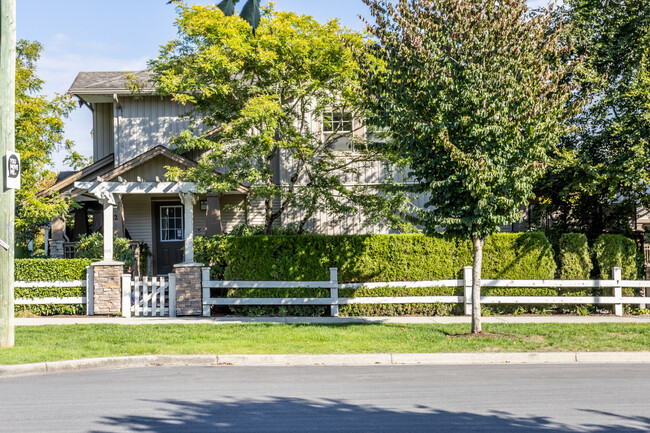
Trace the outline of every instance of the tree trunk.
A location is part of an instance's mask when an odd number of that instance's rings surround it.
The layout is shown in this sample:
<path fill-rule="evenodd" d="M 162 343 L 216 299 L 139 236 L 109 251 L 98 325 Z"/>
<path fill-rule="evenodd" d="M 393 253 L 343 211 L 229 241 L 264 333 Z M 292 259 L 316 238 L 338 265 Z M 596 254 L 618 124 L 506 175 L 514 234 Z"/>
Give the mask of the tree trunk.
<path fill-rule="evenodd" d="M 472 287 L 472 326 L 471 333 L 482 333 L 481 320 L 481 303 L 480 299 L 481 293 L 481 280 L 482 258 L 482 250 L 485 239 L 477 236 L 472 236 L 473 248 L 473 264 Z"/>
<path fill-rule="evenodd" d="M 265 201 L 265 232 L 264 230 L 265 235 L 272 235 L 272 227 L 274 219 L 273 216 L 273 198 L 266 198 Z"/>

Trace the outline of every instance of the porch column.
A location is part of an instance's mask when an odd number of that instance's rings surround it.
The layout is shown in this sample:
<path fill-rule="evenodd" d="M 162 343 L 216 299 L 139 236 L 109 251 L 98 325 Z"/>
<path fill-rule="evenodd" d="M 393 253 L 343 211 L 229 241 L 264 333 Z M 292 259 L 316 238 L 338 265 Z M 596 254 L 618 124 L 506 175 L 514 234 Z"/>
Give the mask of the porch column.
<path fill-rule="evenodd" d="M 103 257 L 104 262 L 113 262 L 113 216 L 115 201 L 112 194 L 106 193 L 101 200 L 103 207 L 103 221 L 104 259 Z"/>
<path fill-rule="evenodd" d="M 125 237 L 124 220 L 124 210 L 122 196 L 121 194 L 114 194 L 116 206 L 114 214 L 116 218 L 116 223 L 114 226 L 114 234 L 118 236 L 123 238 Z"/>
<path fill-rule="evenodd" d="M 208 195 L 207 198 L 206 223 L 206 235 L 211 236 L 221 234 L 223 234 L 223 230 L 221 216 L 220 196 L 216 195 Z"/>
<path fill-rule="evenodd" d="M 193 224 L 193 207 L 196 201 L 196 195 L 192 193 L 183 193 L 180 194 L 184 207 L 184 263 L 188 264 L 194 262 L 193 241 L 193 233 L 194 229 Z"/>
<path fill-rule="evenodd" d="M 55 258 L 64 258 L 64 243 L 66 242 L 65 235 L 65 220 L 61 217 L 51 219 L 51 239 L 49 242 L 49 249 L 50 257 Z"/>

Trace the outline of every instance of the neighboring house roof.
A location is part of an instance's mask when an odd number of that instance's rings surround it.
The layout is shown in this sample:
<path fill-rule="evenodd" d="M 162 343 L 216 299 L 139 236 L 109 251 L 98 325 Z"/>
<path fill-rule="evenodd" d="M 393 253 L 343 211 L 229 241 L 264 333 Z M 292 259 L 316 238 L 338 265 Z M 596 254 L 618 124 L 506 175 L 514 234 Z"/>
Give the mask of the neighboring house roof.
<path fill-rule="evenodd" d="M 76 173 L 78 172 L 74 171 L 61 171 L 58 175 L 56 180 L 55 183 L 59 182 Z"/>
<path fill-rule="evenodd" d="M 130 95 L 132 92 L 128 85 L 129 81 L 128 76 L 133 74 L 140 88 L 140 93 L 146 95 L 155 93 L 151 79 L 151 71 L 145 70 L 143 71 L 124 71 L 102 72 L 79 72 L 67 93 L 77 96 L 90 95 L 110 95 L 114 94 L 121 95 Z"/>

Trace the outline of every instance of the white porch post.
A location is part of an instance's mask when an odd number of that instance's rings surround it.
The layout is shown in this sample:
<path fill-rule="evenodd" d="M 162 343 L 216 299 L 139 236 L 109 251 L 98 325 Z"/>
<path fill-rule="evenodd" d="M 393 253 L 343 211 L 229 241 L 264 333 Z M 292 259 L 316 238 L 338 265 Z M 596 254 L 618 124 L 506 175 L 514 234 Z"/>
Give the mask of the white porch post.
<path fill-rule="evenodd" d="M 184 263 L 194 263 L 193 240 L 193 207 L 196 201 L 196 196 L 192 193 L 182 193 L 181 197 L 184 207 Z"/>
<path fill-rule="evenodd" d="M 112 195 L 109 197 L 102 198 L 103 212 L 103 227 L 104 249 L 104 261 L 109 262 L 113 260 L 113 209 L 114 201 Z"/>

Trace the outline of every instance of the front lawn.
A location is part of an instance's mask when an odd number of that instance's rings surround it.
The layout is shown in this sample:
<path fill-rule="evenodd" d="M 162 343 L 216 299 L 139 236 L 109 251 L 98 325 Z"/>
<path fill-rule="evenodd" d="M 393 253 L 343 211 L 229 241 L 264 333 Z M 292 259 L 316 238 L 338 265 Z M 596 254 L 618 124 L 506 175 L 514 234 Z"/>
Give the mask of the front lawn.
<path fill-rule="evenodd" d="M 403 324 L 348 324 L 331 325 L 303 324 L 240 324 L 226 325 L 198 324 L 140 325 L 78 325 L 18 326 L 15 332 L 15 348 L 0 349 L 0 364 L 15 364 L 97 357 L 155 354 L 306 354 L 480 352 L 619 351 L 650 351 L 650 327 L 645 324 L 621 324 L 484 324 L 484 331 L 508 336 L 492 338 L 459 338 L 452 335 L 470 332 L 467 324 L 450 325 L 432 324 L 407 325 Z"/>

